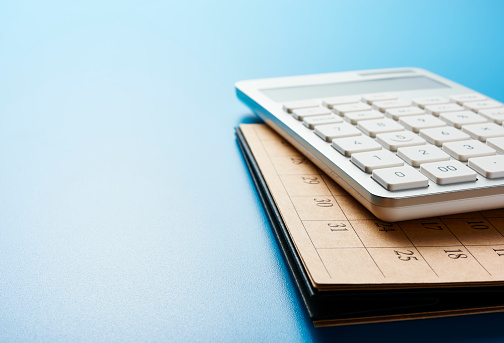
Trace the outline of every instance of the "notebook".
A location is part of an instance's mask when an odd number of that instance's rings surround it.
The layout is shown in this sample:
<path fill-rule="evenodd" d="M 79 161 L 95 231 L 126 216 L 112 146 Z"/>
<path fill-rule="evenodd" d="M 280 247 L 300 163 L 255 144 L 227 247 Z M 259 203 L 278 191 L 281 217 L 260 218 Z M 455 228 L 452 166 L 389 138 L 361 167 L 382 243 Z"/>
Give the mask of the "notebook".
<path fill-rule="evenodd" d="M 237 139 L 271 225 L 310 317 L 316 326 L 351 324 L 500 311 L 504 309 L 504 210 L 500 209 L 392 223 L 385 222 L 376 218 L 331 179 L 267 126 L 263 124 L 242 124 L 236 129 Z"/>

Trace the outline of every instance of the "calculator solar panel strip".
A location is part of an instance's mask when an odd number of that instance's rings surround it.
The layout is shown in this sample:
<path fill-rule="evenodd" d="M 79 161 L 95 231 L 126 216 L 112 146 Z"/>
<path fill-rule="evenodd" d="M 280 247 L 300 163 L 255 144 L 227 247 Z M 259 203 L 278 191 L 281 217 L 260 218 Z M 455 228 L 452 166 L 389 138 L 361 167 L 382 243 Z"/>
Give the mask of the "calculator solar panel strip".
<path fill-rule="evenodd" d="M 429 174 L 427 168 L 417 175 L 429 175 L 429 180 L 417 188 L 397 190 L 384 187 L 382 178 L 388 177 L 378 170 L 373 174 L 363 171 L 357 158 L 353 159 L 339 152 L 327 141 L 317 135 L 317 126 L 311 128 L 285 109 L 288 104 L 299 101 L 306 101 L 322 105 L 326 99 L 342 96 L 357 96 L 361 100 L 363 95 L 387 93 L 392 94 L 402 101 L 409 103 L 419 98 L 434 97 L 448 98 L 462 94 L 472 94 L 476 97 L 484 97 L 479 93 L 425 70 L 417 68 L 388 69 L 335 73 L 253 80 L 240 81 L 235 84 L 237 96 L 257 115 L 331 177 L 376 216 L 384 221 L 398 221 L 504 207 L 504 179 L 498 175 L 492 178 L 482 176 L 483 172 L 472 165 L 474 173 L 460 182 L 447 184 L 435 180 L 436 175 Z M 352 118 L 344 118 L 352 125 L 351 130 L 359 128 L 359 134 L 375 136 L 366 131 L 371 121 L 352 122 Z M 451 157 L 448 165 L 467 165 L 467 161 L 460 162 Z M 502 128 L 502 121 L 493 120 L 489 117 L 488 121 Z M 427 143 L 429 147 L 442 145 L 432 140 L 433 144 Z M 452 123 L 450 129 L 454 130 L 458 123 Z M 429 130 L 420 130 L 420 137 Z M 407 128 L 407 120 L 400 123 Z M 419 166 L 412 165 L 418 172 Z M 471 131 L 471 138 L 477 139 Z M 499 155 L 499 147 L 494 147 Z M 461 147 L 452 147 L 454 151 Z M 383 112 L 384 108 L 376 108 Z M 450 106 L 457 105 L 454 101 Z M 442 118 L 448 123 L 448 118 Z M 474 113 L 478 110 L 471 109 Z"/>

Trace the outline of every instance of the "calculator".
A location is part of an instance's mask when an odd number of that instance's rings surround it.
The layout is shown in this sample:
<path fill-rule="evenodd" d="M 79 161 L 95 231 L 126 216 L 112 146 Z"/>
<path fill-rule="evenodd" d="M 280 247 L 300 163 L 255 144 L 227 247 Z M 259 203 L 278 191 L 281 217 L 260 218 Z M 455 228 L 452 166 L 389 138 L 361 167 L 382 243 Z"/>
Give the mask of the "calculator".
<path fill-rule="evenodd" d="M 396 68 L 240 81 L 235 85 L 238 98 L 246 104 L 251 110 L 317 166 L 332 178 L 377 217 L 386 221 L 397 221 L 484 210 L 504 207 L 504 109 L 503 104 L 482 94 L 428 71 L 417 68 Z"/>

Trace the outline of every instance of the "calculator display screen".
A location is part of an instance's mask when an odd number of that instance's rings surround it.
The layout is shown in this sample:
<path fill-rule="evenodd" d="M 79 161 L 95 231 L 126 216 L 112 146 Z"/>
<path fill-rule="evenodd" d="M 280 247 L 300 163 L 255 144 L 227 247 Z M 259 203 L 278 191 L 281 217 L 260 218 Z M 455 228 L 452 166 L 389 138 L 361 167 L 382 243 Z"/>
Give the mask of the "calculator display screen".
<path fill-rule="evenodd" d="M 449 86 L 424 76 L 389 78 L 370 80 L 323 84 L 279 88 L 261 89 L 262 93 L 269 97 L 272 100 L 276 102 L 284 102 L 336 96 L 383 92 L 404 91 L 441 88 L 448 88 Z"/>

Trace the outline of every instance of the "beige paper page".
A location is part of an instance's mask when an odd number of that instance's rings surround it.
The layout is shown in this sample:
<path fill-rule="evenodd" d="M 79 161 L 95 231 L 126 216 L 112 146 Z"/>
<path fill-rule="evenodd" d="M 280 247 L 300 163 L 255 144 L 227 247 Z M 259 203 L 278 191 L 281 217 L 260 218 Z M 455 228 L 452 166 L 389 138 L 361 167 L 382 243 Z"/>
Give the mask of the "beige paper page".
<path fill-rule="evenodd" d="M 504 210 L 493 210 L 394 223 L 384 222 L 376 218 L 339 186 L 272 130 L 264 124 L 244 124 L 239 126 L 244 135 L 286 225 L 293 242 L 315 287 L 327 289 L 457 286 L 480 284 L 502 284 L 504 280 Z"/>

